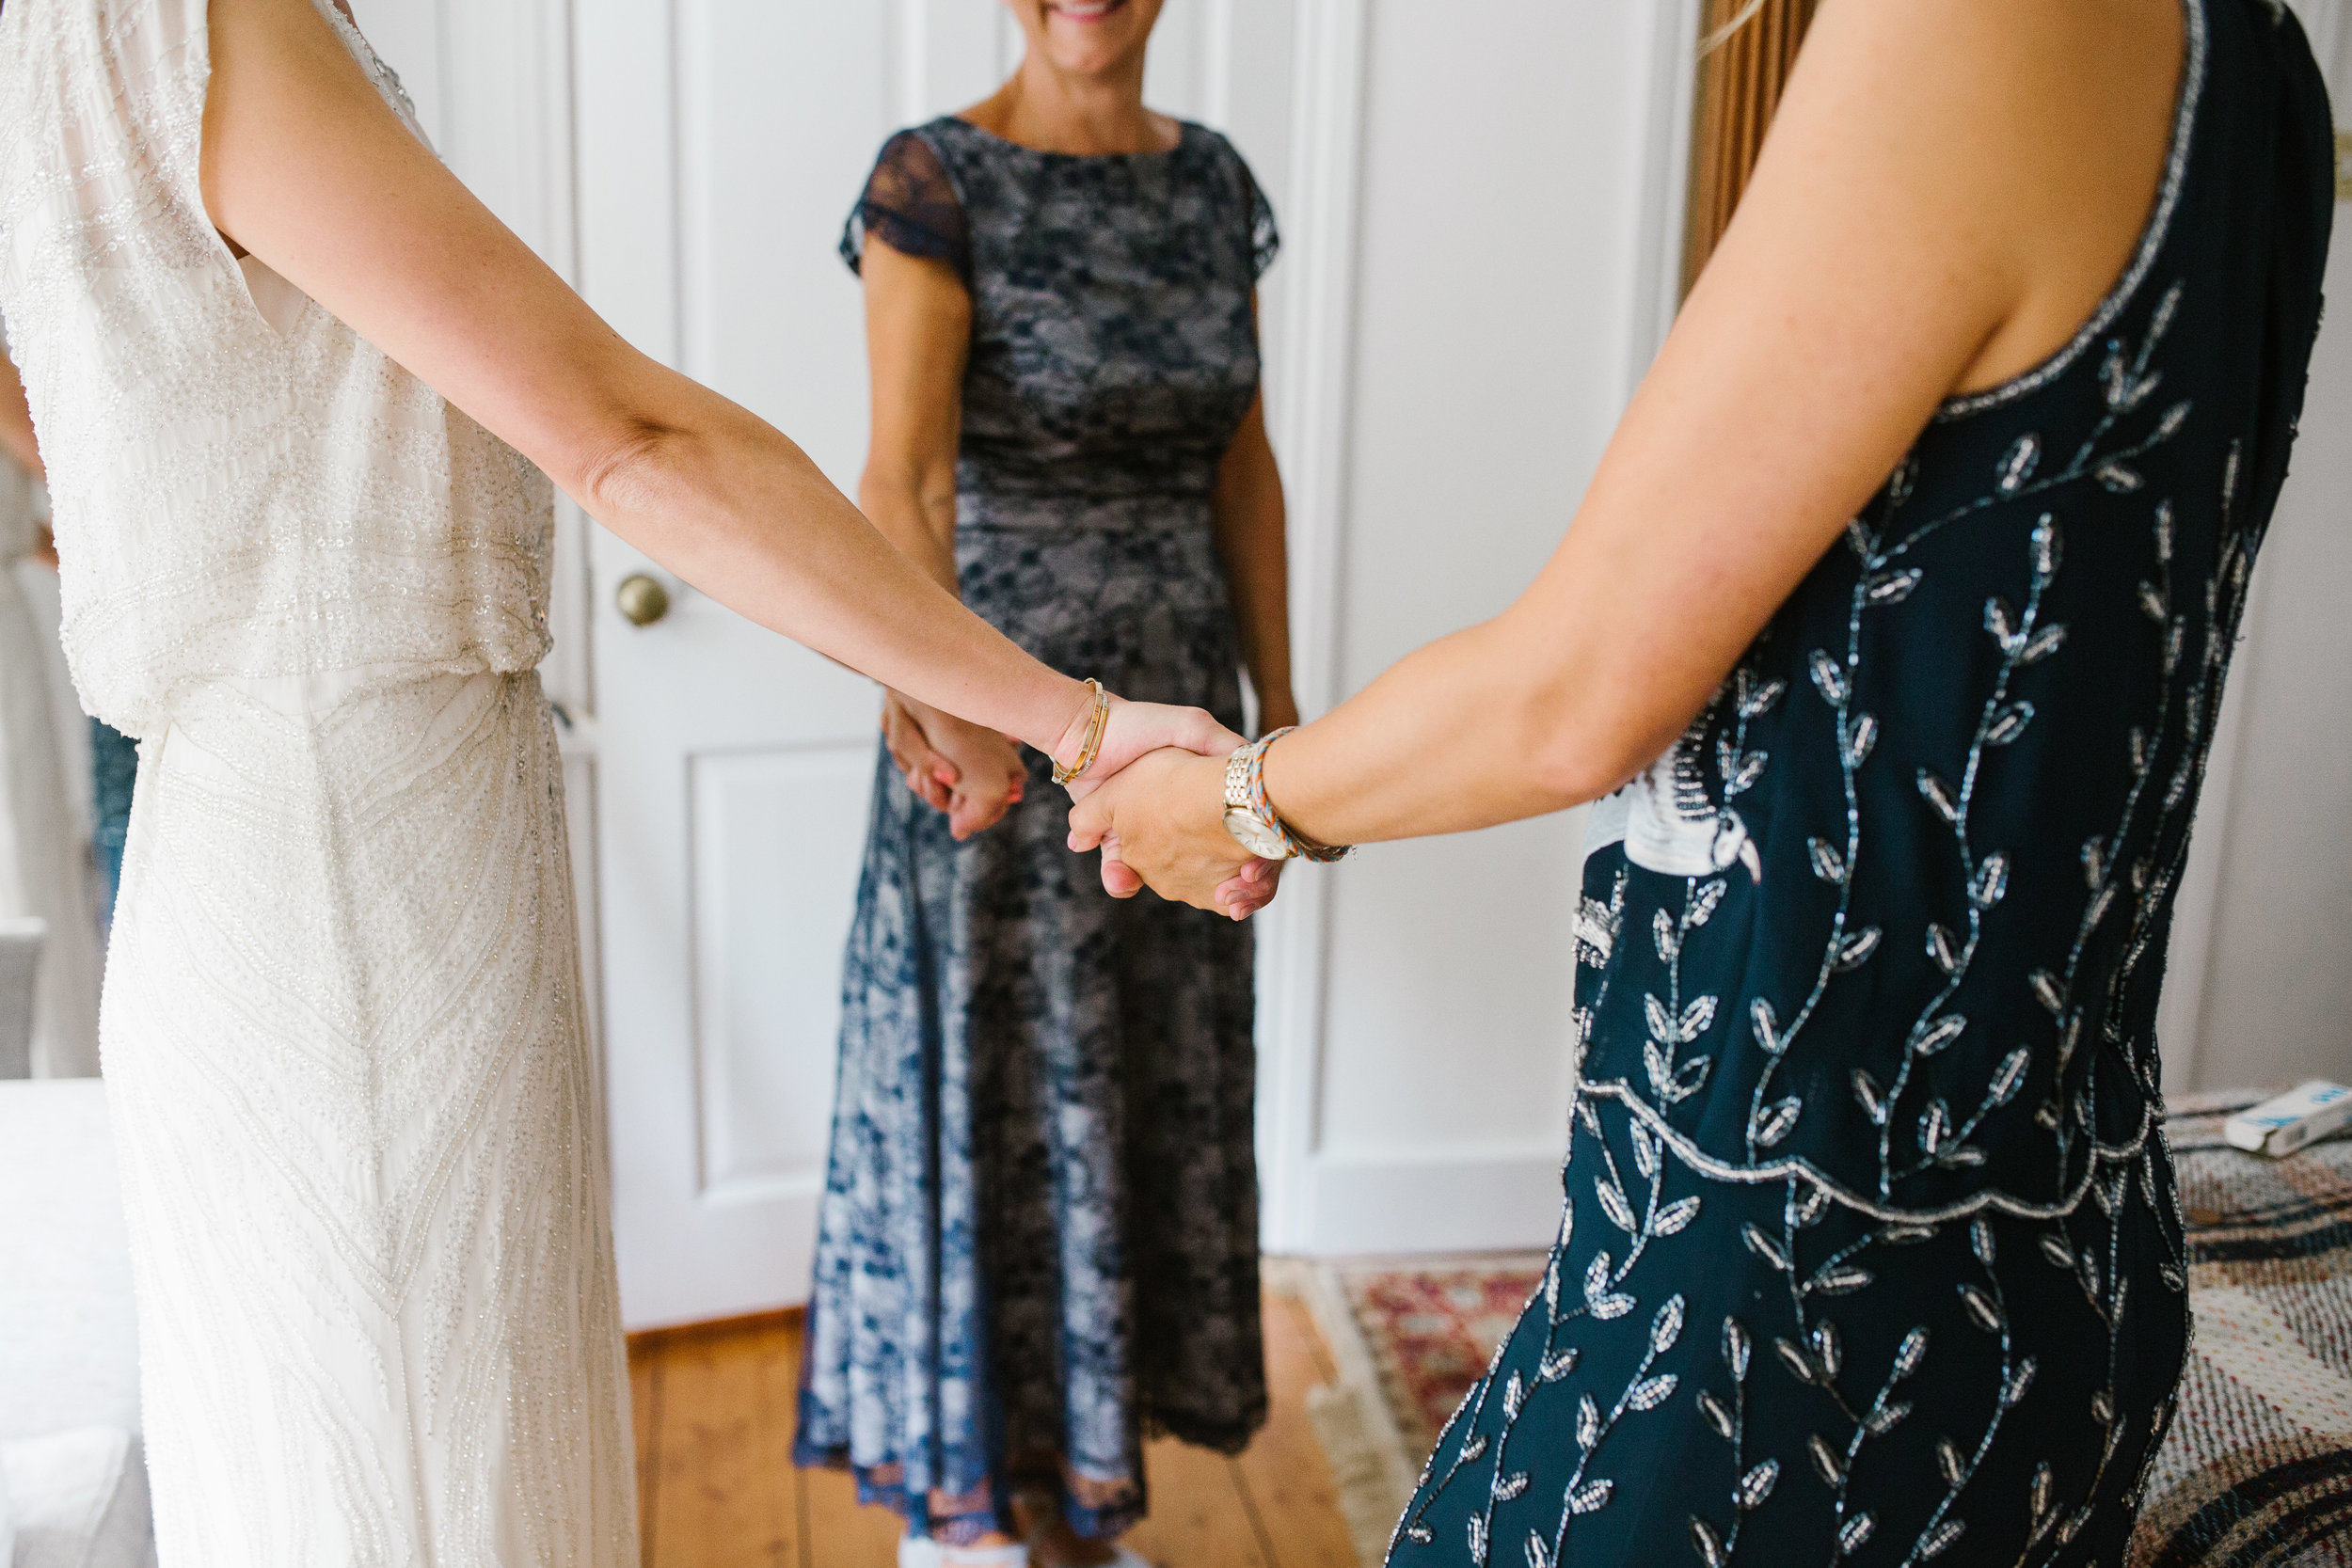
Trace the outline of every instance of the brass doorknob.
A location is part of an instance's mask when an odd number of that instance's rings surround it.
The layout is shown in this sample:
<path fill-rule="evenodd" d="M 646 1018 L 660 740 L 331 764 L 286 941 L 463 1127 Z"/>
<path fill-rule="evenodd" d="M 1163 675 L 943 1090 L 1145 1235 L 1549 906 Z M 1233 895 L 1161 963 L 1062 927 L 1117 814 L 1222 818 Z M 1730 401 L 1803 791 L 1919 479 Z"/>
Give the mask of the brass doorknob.
<path fill-rule="evenodd" d="M 632 624 L 639 626 L 650 626 L 663 618 L 669 610 L 671 603 L 669 594 L 656 578 L 641 573 L 628 576 L 617 586 L 615 601 L 620 613 Z"/>

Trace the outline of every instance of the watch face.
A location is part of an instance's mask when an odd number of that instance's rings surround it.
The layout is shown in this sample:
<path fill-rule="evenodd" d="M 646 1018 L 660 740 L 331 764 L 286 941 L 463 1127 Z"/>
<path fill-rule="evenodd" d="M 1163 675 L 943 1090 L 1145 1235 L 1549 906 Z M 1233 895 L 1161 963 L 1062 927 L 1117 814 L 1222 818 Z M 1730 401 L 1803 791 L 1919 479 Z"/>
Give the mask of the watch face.
<path fill-rule="evenodd" d="M 1230 807 L 1225 814 L 1225 822 L 1231 834 L 1240 846 L 1253 855 L 1269 860 L 1281 860 L 1290 856 L 1290 848 L 1281 836 L 1245 807 Z"/>

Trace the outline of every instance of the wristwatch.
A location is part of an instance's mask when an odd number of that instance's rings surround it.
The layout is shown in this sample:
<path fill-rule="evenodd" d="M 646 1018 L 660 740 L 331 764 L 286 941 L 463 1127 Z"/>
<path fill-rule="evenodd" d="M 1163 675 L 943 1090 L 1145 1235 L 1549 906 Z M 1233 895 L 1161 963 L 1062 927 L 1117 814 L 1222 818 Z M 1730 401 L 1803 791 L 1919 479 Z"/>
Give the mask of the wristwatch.
<path fill-rule="evenodd" d="M 1228 761 L 1225 778 L 1225 824 L 1230 834 L 1246 850 L 1257 858 L 1279 862 L 1292 857 L 1295 850 L 1278 818 L 1269 820 L 1261 817 L 1250 802 L 1249 778 L 1253 751 L 1262 752 L 1262 743 L 1238 749 Z"/>
<path fill-rule="evenodd" d="M 1283 823 L 1271 807 L 1263 784 L 1263 758 L 1269 746 L 1295 726 L 1278 729 L 1236 750 L 1228 760 L 1225 777 L 1225 826 L 1235 842 L 1256 858 L 1278 862 L 1295 857 L 1328 863 L 1346 857 L 1349 847 L 1316 845 Z"/>

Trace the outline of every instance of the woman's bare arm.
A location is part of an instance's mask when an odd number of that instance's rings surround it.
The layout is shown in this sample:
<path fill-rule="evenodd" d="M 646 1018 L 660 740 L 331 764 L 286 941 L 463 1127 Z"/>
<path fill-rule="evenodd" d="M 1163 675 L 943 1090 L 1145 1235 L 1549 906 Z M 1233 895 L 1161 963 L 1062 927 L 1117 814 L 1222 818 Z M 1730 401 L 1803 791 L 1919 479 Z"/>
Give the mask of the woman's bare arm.
<path fill-rule="evenodd" d="M 1262 393 L 1253 403 L 1220 464 L 1213 503 L 1216 538 L 1233 609 L 1243 661 L 1259 701 L 1262 730 L 1295 725 L 1299 717 L 1292 681 L 1289 621 L 1285 505 L 1278 466 L 1267 436 Z"/>
<path fill-rule="evenodd" d="M 202 139 L 206 208 L 220 230 L 543 468 L 599 521 L 726 606 L 914 696 L 1046 750 L 1076 753 L 1089 700 L 1080 684 L 1045 669 L 979 620 L 878 533 L 789 439 L 743 409 L 632 349 L 493 216 L 399 122 L 310 0 L 212 0 L 210 22 L 213 72 Z M 1204 751 L 1220 743 L 1216 725 L 1164 718 L 1137 721 L 1183 730 Z"/>
<path fill-rule="evenodd" d="M 972 323 L 971 295 L 945 261 L 904 255 L 878 238 L 869 239 L 861 264 L 872 390 L 870 451 L 859 485 L 860 508 L 888 540 L 950 594 L 959 593 L 954 548 L 956 519 L 956 466 L 961 430 L 961 396 Z"/>
<path fill-rule="evenodd" d="M 1699 710 L 1750 641 L 1898 462 L 1946 395 L 2001 381 L 2063 343 L 2122 270 L 2153 199 L 2182 55 L 2175 0 L 1832 0 L 1821 9 L 1742 207 L 1618 430 L 1562 545 L 1533 585 L 1502 615 L 1410 654 L 1353 700 L 1274 748 L 1264 780 L 1282 815 L 1319 841 L 1346 843 L 1458 831 L 1549 812 L 1607 793 L 1661 752 Z M 1103 786 L 1073 817 L 1081 847 L 1108 832 L 1152 885 L 1196 900 L 1240 859 L 1216 820 L 1214 767 L 1169 758 Z"/>
<path fill-rule="evenodd" d="M 0 353 L 0 454 L 13 460 L 38 478 L 46 474 L 36 440 L 26 396 L 17 370 L 4 353 Z"/>
<path fill-rule="evenodd" d="M 961 395 L 971 330 L 971 295 L 945 261 L 907 256 L 871 236 L 862 261 L 871 389 L 871 437 L 859 489 L 860 507 L 884 537 L 950 594 L 960 594 L 955 552 L 957 457 L 961 432 Z M 1017 752 L 1001 735 L 892 690 L 886 698 L 882 728 L 895 761 L 914 792 L 949 816 L 952 836 L 961 840 L 994 825 L 1024 792 L 1026 775 Z"/>

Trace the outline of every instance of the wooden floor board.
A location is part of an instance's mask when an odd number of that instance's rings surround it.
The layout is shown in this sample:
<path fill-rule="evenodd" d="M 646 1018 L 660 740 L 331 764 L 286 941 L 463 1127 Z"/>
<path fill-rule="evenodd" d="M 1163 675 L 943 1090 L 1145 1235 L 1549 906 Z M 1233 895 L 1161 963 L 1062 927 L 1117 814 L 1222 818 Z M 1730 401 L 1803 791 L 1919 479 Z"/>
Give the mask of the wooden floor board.
<path fill-rule="evenodd" d="M 896 1562 L 897 1544 L 903 1528 L 895 1513 L 879 1507 L 859 1507 L 853 1479 L 843 1471 L 811 1470 L 798 1473 L 804 1503 L 811 1568 L 886 1568 Z"/>
<path fill-rule="evenodd" d="M 769 1326 L 674 1338 L 660 1350 L 660 1409 L 651 1515 L 654 1560 L 661 1568 L 807 1568 L 789 1459 L 789 1403 L 779 1411 L 770 1396 L 769 1366 L 797 1360 L 797 1333 Z"/>
<path fill-rule="evenodd" d="M 632 1354 L 630 1360 L 631 1403 L 641 1536 L 649 1560 L 655 1548 L 648 1533 L 654 1488 L 653 1475 L 659 1460 L 656 1434 L 660 1405 L 660 1369 L 656 1356 Z"/>
<path fill-rule="evenodd" d="M 630 1346 L 646 1568 L 894 1568 L 900 1526 L 886 1510 L 858 1507 L 852 1479 L 840 1472 L 795 1469 L 790 1463 L 801 1345 L 800 1318 L 782 1315 L 638 1337 Z M 1267 1427 L 1246 1453 L 1233 1459 L 1164 1439 L 1149 1444 L 1146 1461 L 1153 1513 L 1127 1542 L 1159 1568 L 1357 1568 L 1326 1462 L 1307 1421 L 1306 1391 L 1332 1378 L 1328 1357 L 1304 1308 L 1293 1299 L 1268 1295 L 1264 1312 L 1272 1410 Z"/>
<path fill-rule="evenodd" d="M 1271 1568 L 1241 1497 L 1233 1467 L 1224 1456 L 1168 1438 L 1147 1444 L 1146 1462 L 1152 1514 L 1127 1536 L 1129 1545 L 1161 1568 Z"/>
<path fill-rule="evenodd" d="M 1295 1298 L 1269 1295 L 1263 1304 L 1269 1386 L 1274 1392 L 1267 1425 L 1236 1463 L 1246 1500 L 1265 1522 L 1278 1560 L 1273 1568 L 1358 1568 L 1354 1547 L 1340 1509 L 1327 1460 L 1311 1426 L 1305 1401 L 1305 1390 L 1337 1379 L 1307 1308 Z"/>

